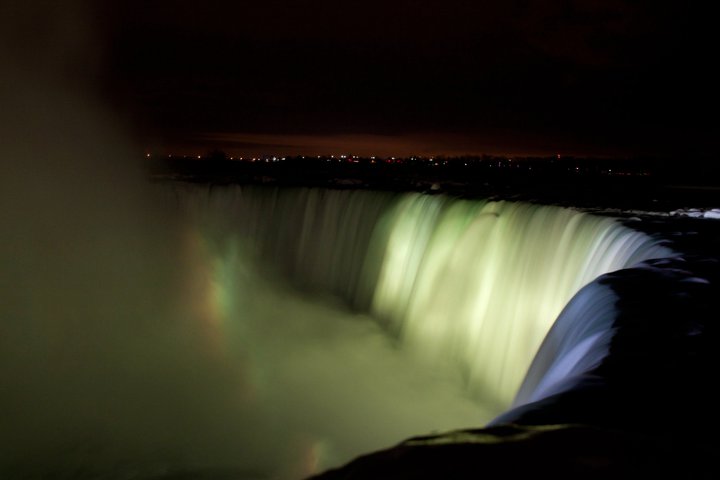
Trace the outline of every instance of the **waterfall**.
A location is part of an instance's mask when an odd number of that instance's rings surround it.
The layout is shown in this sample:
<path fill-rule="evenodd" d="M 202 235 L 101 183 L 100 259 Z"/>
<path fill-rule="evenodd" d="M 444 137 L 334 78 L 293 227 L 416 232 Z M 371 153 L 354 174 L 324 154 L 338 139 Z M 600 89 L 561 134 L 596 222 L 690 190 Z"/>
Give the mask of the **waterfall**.
<path fill-rule="evenodd" d="M 609 345 L 614 332 L 614 323 L 617 312 L 615 305 L 619 297 L 609 285 L 593 281 L 574 296 L 554 323 L 540 346 L 516 395 L 512 406 L 516 408 L 541 400 L 574 387 L 582 380 L 583 376 L 599 365 L 608 352 Z M 512 412 L 505 414 L 511 417 Z"/>
<path fill-rule="evenodd" d="M 33 215 L 6 214 L 8 234 L 0 242 L 0 254 L 7 265 L 0 280 L 6 300 L 0 307 L 0 408 L 5 414 L 0 436 L 0 477 L 5 478 L 157 478 L 174 475 L 213 478 L 213 472 L 235 478 L 300 478 L 418 434 L 481 426 L 506 411 L 564 390 L 601 360 L 613 329 L 615 297 L 597 279 L 599 275 L 671 253 L 648 236 L 625 228 L 616 221 L 563 208 L 504 201 L 466 200 L 437 195 L 349 190 L 293 189 L 178 184 L 161 185 L 161 197 L 142 192 L 132 204 L 115 205 L 115 192 L 88 181 L 90 192 L 48 182 L 21 197 Z"/>
<path fill-rule="evenodd" d="M 610 218 L 594 216 L 571 209 L 517 202 L 455 199 L 443 196 L 412 193 L 398 194 L 345 190 L 228 188 L 211 191 L 194 202 L 209 208 L 208 225 L 226 239 L 230 230 L 235 241 L 251 247 L 265 262 L 304 289 L 333 294 L 356 309 L 370 314 L 404 347 L 429 362 L 451 364 L 461 372 L 469 394 L 498 414 L 509 408 L 545 336 L 566 305 L 580 289 L 604 273 L 622 269 L 649 258 L 669 256 L 671 252 L 646 235 L 627 228 Z M 562 323 L 583 322 L 584 310 L 569 306 Z M 612 302 L 605 302 L 606 310 L 612 310 Z"/>

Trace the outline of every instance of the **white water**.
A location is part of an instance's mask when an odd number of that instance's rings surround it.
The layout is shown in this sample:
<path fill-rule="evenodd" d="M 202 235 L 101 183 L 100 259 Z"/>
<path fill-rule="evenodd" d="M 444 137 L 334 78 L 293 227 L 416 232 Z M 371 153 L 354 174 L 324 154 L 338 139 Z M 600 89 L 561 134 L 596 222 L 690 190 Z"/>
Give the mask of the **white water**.
<path fill-rule="evenodd" d="M 520 407 L 572 388 L 589 372 L 601 362 L 607 354 L 610 341 L 614 333 L 614 322 L 617 312 L 615 305 L 619 297 L 610 286 L 594 281 L 585 287 L 575 295 L 554 323 L 541 345 L 513 402 L 513 407 Z"/>
<path fill-rule="evenodd" d="M 518 203 L 455 200 L 440 196 L 303 189 L 195 188 L 175 190 L 181 204 L 190 211 L 203 252 L 209 257 L 217 332 L 226 352 L 241 352 L 250 360 L 253 384 L 266 386 L 264 402 L 272 403 L 289 392 L 304 414 L 314 418 L 303 427 L 315 448 L 324 444 L 325 466 L 373 448 L 394 443 L 404 436 L 482 424 L 509 408 L 545 335 L 570 299 L 584 285 L 604 273 L 624 268 L 646 259 L 666 256 L 671 253 L 646 235 L 625 228 L 613 220 L 561 208 Z M 592 368 L 603 356 L 602 341 L 608 340 L 615 297 L 590 293 L 575 299 L 563 322 L 562 347 L 546 354 L 552 368 L 535 367 L 537 379 L 528 381 L 515 405 L 536 400 L 557 390 L 564 380 Z M 373 436 L 363 425 L 372 424 Z M 602 310 L 601 321 L 592 312 Z M 304 390 L 313 389 L 311 401 Z M 324 411 L 319 417 L 309 412 Z"/>
<path fill-rule="evenodd" d="M 514 203 L 455 200 L 439 196 L 349 191 L 250 189 L 173 188 L 178 201 L 133 219 L 130 207 L 100 207 L 86 200 L 110 197 L 76 188 L 72 197 L 60 188 L 62 203 L 47 205 L 36 189 L 16 187 L 37 216 L 9 219 L 15 234 L 4 239 L 3 257 L 10 262 L 2 280 L 12 302 L 2 306 L 1 383 L 8 393 L 0 401 L 5 416 L 0 467 L 6 477 L 59 474 L 75 478 L 124 478 L 134 471 L 139 478 L 175 471 L 227 469 L 242 477 L 297 478 L 418 434 L 482 425 L 508 408 L 547 330 L 577 289 L 602 273 L 669 253 L 647 237 L 609 220 L 559 208 Z M 535 394 L 552 393 L 564 374 L 576 374 L 588 355 L 564 355 L 574 345 L 566 345 L 556 357 L 579 359 L 552 369 L 555 380 L 528 387 Z M 45 194 L 57 194 L 51 182 Z"/>
<path fill-rule="evenodd" d="M 508 408 L 542 340 L 566 304 L 580 288 L 602 274 L 632 265 L 645 259 L 667 256 L 670 252 L 645 235 L 626 228 L 609 218 L 598 217 L 563 208 L 506 202 L 468 201 L 416 194 L 393 195 L 368 192 L 304 190 L 281 192 L 274 190 L 234 189 L 213 192 L 208 199 L 210 212 L 232 212 L 239 225 L 229 227 L 239 240 L 304 287 L 333 293 L 379 320 L 404 348 L 411 350 L 429 362 L 453 364 L 464 377 L 469 394 L 496 415 Z"/>
<path fill-rule="evenodd" d="M 407 196 L 395 209 L 380 276 L 375 291 L 372 307 L 375 314 L 390 321 L 401 334 L 403 340 L 432 358 L 451 359 L 463 368 L 472 395 L 486 405 L 505 410 L 512 401 L 541 342 L 563 308 L 578 290 L 601 274 L 630 266 L 645 259 L 666 256 L 670 253 L 645 235 L 625 228 L 609 218 L 595 217 L 568 209 L 519 203 L 455 201 L 437 197 Z"/>

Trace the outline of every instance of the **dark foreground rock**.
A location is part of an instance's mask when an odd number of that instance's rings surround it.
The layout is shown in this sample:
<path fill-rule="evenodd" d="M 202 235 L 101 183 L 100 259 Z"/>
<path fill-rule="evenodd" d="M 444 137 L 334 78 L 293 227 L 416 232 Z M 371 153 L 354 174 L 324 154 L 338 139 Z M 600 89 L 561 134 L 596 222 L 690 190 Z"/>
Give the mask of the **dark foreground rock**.
<path fill-rule="evenodd" d="M 534 426 L 504 425 L 487 429 L 459 431 L 437 436 L 413 438 L 393 448 L 361 457 L 341 468 L 316 476 L 314 480 L 384 479 L 459 479 L 504 478 L 602 479 L 616 478 L 716 478 L 715 456 L 718 450 L 712 445 L 695 443 L 682 438 L 666 437 L 602 429 L 598 427 L 565 425 Z"/>

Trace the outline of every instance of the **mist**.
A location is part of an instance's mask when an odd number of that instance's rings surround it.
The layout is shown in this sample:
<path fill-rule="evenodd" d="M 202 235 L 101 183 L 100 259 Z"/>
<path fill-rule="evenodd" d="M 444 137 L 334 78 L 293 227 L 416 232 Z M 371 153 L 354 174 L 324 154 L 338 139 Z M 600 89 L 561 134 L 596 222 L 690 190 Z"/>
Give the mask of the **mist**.
<path fill-rule="evenodd" d="M 5 478 L 143 478 L 183 471 L 231 471 L 249 478 L 297 478 L 346 460 L 367 450 L 389 446 L 410 435 L 482 422 L 483 412 L 462 394 L 461 382 L 442 366 L 430 366 L 398 348 L 371 319 L 348 311 L 342 304 L 299 294 L 283 280 L 266 274 L 241 247 L 208 248 L 194 218 L 147 182 L 128 126 L 117 120 L 121 115 L 106 106 L 93 79 L 101 58 L 91 11 L 81 2 L 34 6 L 9 1 L 3 5 L 3 32 L 0 128 L 0 265 L 0 474 Z M 20 31 L 31 28 L 38 32 L 30 45 Z"/>

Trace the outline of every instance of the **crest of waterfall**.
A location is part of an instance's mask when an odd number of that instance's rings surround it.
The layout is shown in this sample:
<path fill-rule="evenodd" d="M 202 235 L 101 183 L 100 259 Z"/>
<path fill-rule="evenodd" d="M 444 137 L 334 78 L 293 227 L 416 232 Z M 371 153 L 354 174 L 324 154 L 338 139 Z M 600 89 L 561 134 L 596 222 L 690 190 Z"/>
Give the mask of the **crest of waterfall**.
<path fill-rule="evenodd" d="M 469 393 L 500 412 L 510 405 L 540 345 L 561 311 L 579 290 L 600 275 L 649 259 L 668 256 L 672 253 L 648 235 L 626 228 L 612 218 L 595 216 L 567 208 L 503 201 L 464 200 L 410 193 L 398 194 L 345 190 L 228 188 L 209 193 L 201 200 L 218 216 L 208 217 L 214 229 L 234 232 L 220 237 L 249 245 L 265 262 L 303 288 L 336 295 L 359 310 L 371 313 L 404 347 L 415 352 L 426 361 L 452 363 L 462 371 Z"/>

